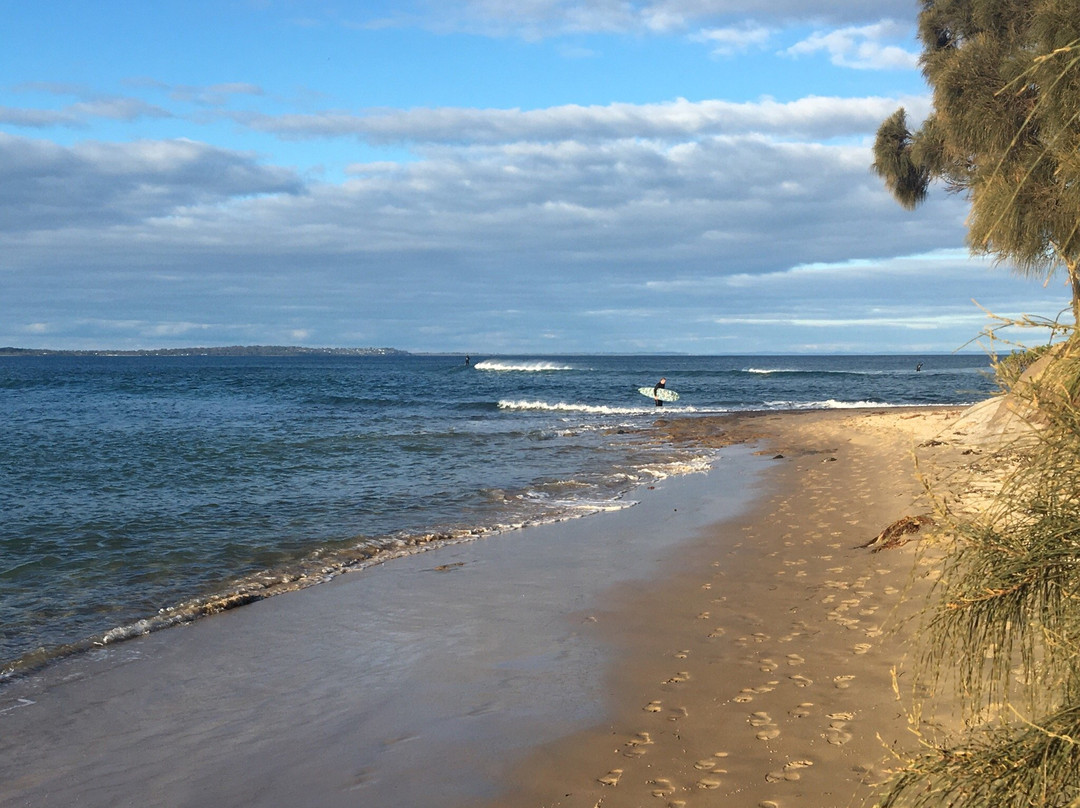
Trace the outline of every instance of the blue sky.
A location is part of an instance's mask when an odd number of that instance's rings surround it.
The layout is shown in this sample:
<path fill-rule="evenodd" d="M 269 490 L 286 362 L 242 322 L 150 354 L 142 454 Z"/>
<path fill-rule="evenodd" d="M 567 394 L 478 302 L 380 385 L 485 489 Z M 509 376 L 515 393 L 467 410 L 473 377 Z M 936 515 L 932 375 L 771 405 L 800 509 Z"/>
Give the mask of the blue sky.
<path fill-rule="evenodd" d="M 990 323 L 986 314 L 1055 316 L 1068 305 L 1068 290 L 1058 277 L 1044 285 L 969 256 L 964 244 L 965 200 L 938 189 L 916 213 L 899 209 L 869 169 L 872 138 L 879 122 L 902 104 L 916 121 L 929 110 L 929 93 L 917 68 L 916 3 L 899 0 L 454 0 L 358 2 L 259 0 L 28 3 L 0 0 L 0 345 L 58 348 L 139 348 L 245 344 L 396 347 L 408 350 L 520 353 L 672 351 L 698 353 L 948 351 L 964 346 Z"/>

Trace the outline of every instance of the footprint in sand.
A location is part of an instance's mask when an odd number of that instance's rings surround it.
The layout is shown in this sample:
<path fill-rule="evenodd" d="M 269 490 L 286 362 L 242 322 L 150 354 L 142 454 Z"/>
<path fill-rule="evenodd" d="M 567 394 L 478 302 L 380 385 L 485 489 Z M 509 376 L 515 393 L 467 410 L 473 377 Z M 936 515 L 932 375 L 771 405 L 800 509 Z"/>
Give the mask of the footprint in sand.
<path fill-rule="evenodd" d="M 770 716 L 765 712 L 755 712 L 750 716 L 749 723 L 754 727 L 759 729 L 755 737 L 760 740 L 767 741 L 777 738 L 780 734 L 780 730 L 773 722 Z"/>
<path fill-rule="evenodd" d="M 770 658 L 763 658 L 758 661 L 759 669 L 764 672 L 772 672 L 776 670 L 778 666 L 776 662 Z"/>
<path fill-rule="evenodd" d="M 688 650 L 682 650 L 674 654 L 675 659 L 685 659 L 689 657 L 690 651 Z"/>
<path fill-rule="evenodd" d="M 720 780 L 713 778 L 703 778 L 697 782 L 698 787 L 704 789 L 711 790 L 719 788 L 722 784 Z"/>
<path fill-rule="evenodd" d="M 710 612 L 705 611 L 700 613 L 697 617 L 697 619 L 702 620 L 708 620 L 710 617 Z"/>
<path fill-rule="evenodd" d="M 743 688 L 738 696 L 733 699 L 737 703 L 747 703 L 753 700 L 754 696 L 770 692 L 772 692 L 780 682 L 773 680 L 764 685 L 752 688 Z"/>
<path fill-rule="evenodd" d="M 669 710 L 668 721 L 677 721 L 688 716 L 689 714 L 688 710 L 684 707 L 676 707 Z"/>
<path fill-rule="evenodd" d="M 872 645 L 865 643 L 861 643 L 854 645 L 852 650 L 853 654 L 858 655 L 864 655 L 872 649 Z"/>
<path fill-rule="evenodd" d="M 661 711 L 662 707 L 660 701 L 650 701 L 643 709 L 644 711 L 652 713 L 656 713 Z"/>
<path fill-rule="evenodd" d="M 611 786 L 616 786 L 621 778 L 623 771 L 622 769 L 613 769 L 605 775 L 598 778 L 597 779 L 601 784 Z"/>
<path fill-rule="evenodd" d="M 811 708 L 815 705 L 812 703 L 801 703 L 791 710 L 788 714 L 795 718 L 801 718 L 808 717 L 811 713 Z"/>
<path fill-rule="evenodd" d="M 801 665 L 805 663 L 805 658 L 798 654 L 793 653 L 787 655 L 787 664 L 792 667 Z"/>
<path fill-rule="evenodd" d="M 625 750 L 622 755 L 629 758 L 636 758 L 645 755 L 647 750 L 643 747 L 654 744 L 648 732 L 641 732 L 636 735 L 624 743 Z"/>
<path fill-rule="evenodd" d="M 829 744 L 840 746 L 845 744 L 851 740 L 853 736 L 851 732 L 847 731 L 848 721 L 832 721 L 823 735 Z"/>
<path fill-rule="evenodd" d="M 724 774 L 728 773 L 725 769 L 717 768 L 721 759 L 727 756 L 727 753 L 716 753 L 713 757 L 700 760 L 695 763 L 694 767 L 699 770 L 711 771 L 715 774 Z"/>
<path fill-rule="evenodd" d="M 851 681 L 856 677 L 853 675 L 843 675 L 841 676 L 834 677 L 834 684 L 837 689 L 848 689 L 851 685 Z"/>
<path fill-rule="evenodd" d="M 680 671 L 668 679 L 664 680 L 663 684 L 677 684 L 685 682 L 689 680 L 690 676 L 689 672 L 684 671 Z"/>
<path fill-rule="evenodd" d="M 808 760 L 797 760 L 795 761 L 790 761 L 781 769 L 770 772 L 766 775 L 766 782 L 773 782 L 788 781 L 791 782 L 798 781 L 801 777 L 800 770 L 813 766 L 813 762 Z"/>
<path fill-rule="evenodd" d="M 654 786 L 651 792 L 652 796 L 659 797 L 669 796 L 675 792 L 674 784 L 669 780 L 665 778 L 658 778 L 651 781 L 649 784 Z"/>
<path fill-rule="evenodd" d="M 800 674 L 796 674 L 788 677 L 798 687 L 807 687 L 813 684 L 813 680 Z"/>

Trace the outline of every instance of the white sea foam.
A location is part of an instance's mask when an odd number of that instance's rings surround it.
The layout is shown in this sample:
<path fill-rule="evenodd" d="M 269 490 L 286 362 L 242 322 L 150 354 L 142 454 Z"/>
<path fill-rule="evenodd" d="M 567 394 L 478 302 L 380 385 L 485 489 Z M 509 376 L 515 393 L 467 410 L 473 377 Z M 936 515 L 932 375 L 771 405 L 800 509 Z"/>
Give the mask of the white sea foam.
<path fill-rule="evenodd" d="M 744 373 L 767 375 L 784 373 L 789 374 L 817 375 L 822 374 L 840 374 L 870 376 L 876 376 L 885 375 L 886 371 L 876 370 L 838 369 L 810 368 L 760 368 L 751 367 L 743 369 Z"/>
<path fill-rule="evenodd" d="M 562 402 L 552 403 L 536 400 L 499 400 L 498 405 L 499 409 L 512 410 L 526 410 L 583 413 L 605 415 L 628 414 L 639 414 L 653 411 L 654 407 L 644 408 L 616 407 L 605 405 L 593 405 Z"/>
<path fill-rule="evenodd" d="M 659 480 L 674 476 L 680 476 L 697 473 L 706 473 L 710 471 L 715 460 L 715 454 L 705 456 L 698 456 L 656 464 L 644 466 L 639 471 L 643 474 L 647 474 Z"/>
<path fill-rule="evenodd" d="M 770 409 L 848 409 L 871 408 L 897 408 L 919 406 L 918 404 L 895 404 L 872 401 L 862 401 L 848 402 L 830 399 L 822 401 L 803 402 L 783 401 L 764 401 L 765 406 Z"/>
<path fill-rule="evenodd" d="M 575 370 L 572 366 L 560 365 L 546 361 L 511 361 L 485 360 L 474 364 L 475 369 L 484 371 L 507 372 L 542 372 Z"/>

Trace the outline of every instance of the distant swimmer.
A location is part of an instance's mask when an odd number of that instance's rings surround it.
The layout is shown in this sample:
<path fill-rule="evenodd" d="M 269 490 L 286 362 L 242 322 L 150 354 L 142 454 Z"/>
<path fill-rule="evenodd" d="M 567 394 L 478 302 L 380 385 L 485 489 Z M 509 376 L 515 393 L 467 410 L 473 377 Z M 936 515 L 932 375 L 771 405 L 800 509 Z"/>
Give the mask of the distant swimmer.
<path fill-rule="evenodd" d="M 465 360 L 465 366 L 469 366 L 471 362 L 470 357 L 469 355 L 466 355 Z"/>
<path fill-rule="evenodd" d="M 653 390 L 655 406 L 659 407 L 663 407 L 663 401 L 657 395 L 658 390 L 665 388 L 666 384 L 666 377 L 662 377 L 658 383 L 654 386 Z"/>

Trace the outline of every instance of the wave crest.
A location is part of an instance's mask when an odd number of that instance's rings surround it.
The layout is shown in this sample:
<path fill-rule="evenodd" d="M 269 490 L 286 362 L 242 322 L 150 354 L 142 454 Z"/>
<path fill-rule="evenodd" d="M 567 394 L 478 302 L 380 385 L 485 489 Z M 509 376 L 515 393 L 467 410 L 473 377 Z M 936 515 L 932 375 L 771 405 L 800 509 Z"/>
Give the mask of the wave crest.
<path fill-rule="evenodd" d="M 857 401 L 851 402 L 829 399 L 822 401 L 805 402 L 783 401 L 764 401 L 765 406 L 770 409 L 794 410 L 811 409 L 849 409 L 872 408 L 897 408 L 922 406 L 918 404 L 895 404 L 871 401 Z"/>
<path fill-rule="evenodd" d="M 603 405 L 576 404 L 564 402 L 552 403 L 536 400 L 499 400 L 498 405 L 499 409 L 512 410 L 530 410 L 567 412 L 597 414 L 639 414 L 646 411 L 652 412 L 652 408 L 618 407 Z"/>
<path fill-rule="evenodd" d="M 484 371 L 507 372 L 542 372 L 575 370 L 572 366 L 562 365 L 547 361 L 506 361 L 484 360 L 473 365 L 475 369 Z"/>

